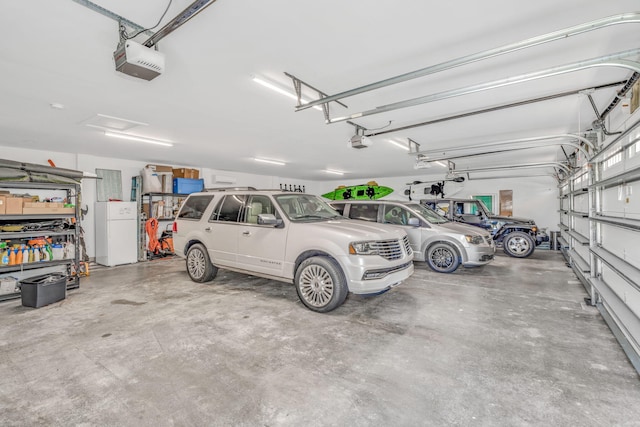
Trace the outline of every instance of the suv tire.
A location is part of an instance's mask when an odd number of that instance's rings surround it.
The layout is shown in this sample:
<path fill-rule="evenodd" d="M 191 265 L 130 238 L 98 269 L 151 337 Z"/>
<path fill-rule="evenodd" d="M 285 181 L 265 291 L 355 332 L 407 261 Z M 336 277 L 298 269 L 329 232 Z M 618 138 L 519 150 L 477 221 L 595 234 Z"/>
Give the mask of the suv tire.
<path fill-rule="evenodd" d="M 299 266 L 295 275 L 295 284 L 298 296 L 303 304 L 312 311 L 321 312 L 328 312 L 343 304 L 346 298 L 348 291 L 345 278 L 338 264 L 333 260 L 327 257 L 316 256 L 304 260 Z"/>
<path fill-rule="evenodd" d="M 520 231 L 513 231 L 505 236 L 503 240 L 503 249 L 505 253 L 512 257 L 521 258 L 525 258 L 531 255 L 535 248 L 535 243 L 532 237 L 527 233 Z"/>
<path fill-rule="evenodd" d="M 456 249 L 447 243 L 441 242 L 437 242 L 428 247 L 425 255 L 425 259 L 432 270 L 442 273 L 451 273 L 455 271 L 460 264 L 460 257 Z"/>
<path fill-rule="evenodd" d="M 186 267 L 188 274 L 192 281 L 202 283 L 213 280 L 217 274 L 218 268 L 212 265 L 205 247 L 202 244 L 198 243 L 191 246 L 187 252 L 186 257 Z"/>

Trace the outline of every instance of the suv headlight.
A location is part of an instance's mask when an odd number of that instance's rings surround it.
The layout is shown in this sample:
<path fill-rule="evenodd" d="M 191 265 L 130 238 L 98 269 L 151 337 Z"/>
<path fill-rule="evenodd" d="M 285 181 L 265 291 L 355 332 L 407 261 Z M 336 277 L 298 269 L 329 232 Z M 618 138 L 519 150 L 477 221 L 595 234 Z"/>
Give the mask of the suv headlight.
<path fill-rule="evenodd" d="M 484 243 L 484 240 L 482 236 L 476 235 L 465 235 L 465 237 L 468 243 L 474 244 L 477 245 Z"/>
<path fill-rule="evenodd" d="M 349 245 L 349 253 L 353 255 L 378 255 L 378 249 L 374 246 L 374 242 L 366 241 L 360 242 L 351 242 Z"/>
<path fill-rule="evenodd" d="M 538 230 L 537 225 L 536 227 L 535 225 L 531 228 L 532 232 L 536 233 Z"/>

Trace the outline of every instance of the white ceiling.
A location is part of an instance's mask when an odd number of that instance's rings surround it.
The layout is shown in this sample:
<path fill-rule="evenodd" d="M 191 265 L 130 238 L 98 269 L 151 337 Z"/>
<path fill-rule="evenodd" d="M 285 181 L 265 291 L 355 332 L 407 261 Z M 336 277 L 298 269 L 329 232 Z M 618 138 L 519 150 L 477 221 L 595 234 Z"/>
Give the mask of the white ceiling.
<path fill-rule="evenodd" d="M 596 115 L 585 95 L 576 95 L 374 137 L 372 147 L 355 151 L 347 146 L 355 128 L 344 122 L 325 125 L 323 113 L 312 109 L 295 112 L 295 101 L 256 84 L 251 76 L 261 77 L 292 90 L 286 71 L 330 95 L 459 57 L 638 8 L 638 0 L 541 0 L 526 3 L 512 0 L 439 2 L 411 0 L 323 0 L 219 0 L 158 43 L 166 58 L 166 72 L 149 82 L 115 72 L 112 56 L 118 41 L 117 23 L 71 0 L 3 1 L 0 34 L 0 145 L 102 156 L 314 180 L 445 174 L 446 168 L 415 171 L 415 158 L 386 140 L 413 138 L 425 151 L 517 138 L 580 132 L 589 129 Z M 344 99 L 347 109 L 331 104 L 333 118 L 416 97 L 518 75 L 640 47 L 640 24 L 624 24 L 590 32 Z M 599 67 L 361 118 L 353 121 L 368 129 L 397 127 L 517 101 L 624 80 L 633 73 L 625 68 Z M 82 125 L 98 113 L 149 124 L 132 129 L 132 133 L 176 141 L 172 148 L 111 139 L 95 128 Z M 513 153 L 456 160 L 457 168 L 565 160 L 558 147 L 545 147 Z M 167 1 L 94 0 L 99 5 L 145 27 L 155 24 L 166 7 Z M 597 91 L 593 96 L 600 110 L 610 103 L 618 88 Z M 191 4 L 193 0 L 174 0 L 163 24 Z M 255 163 L 254 156 L 284 161 L 285 167 Z M 326 168 L 348 172 L 342 178 L 325 173 Z M 63 109 L 51 108 L 52 103 L 63 104 Z"/>

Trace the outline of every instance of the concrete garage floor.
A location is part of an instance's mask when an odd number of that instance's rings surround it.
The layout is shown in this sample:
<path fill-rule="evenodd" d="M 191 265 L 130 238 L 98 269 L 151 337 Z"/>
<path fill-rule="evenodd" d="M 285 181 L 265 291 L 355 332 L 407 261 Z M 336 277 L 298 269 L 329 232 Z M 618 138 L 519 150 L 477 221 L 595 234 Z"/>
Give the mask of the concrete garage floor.
<path fill-rule="evenodd" d="M 491 265 L 475 270 L 463 269 L 451 275 L 436 274 L 418 262 L 413 278 L 384 295 L 369 298 L 350 296 L 342 307 L 329 314 L 316 314 L 302 307 L 293 286 L 223 271 L 209 285 L 190 282 L 180 260 L 164 260 L 95 271 L 61 302 L 38 309 L 23 308 L 18 300 L 0 303 L 0 424 L 4 426 L 64 425 L 96 426 L 319 425 L 351 426 L 482 425 L 544 425 L 565 426 L 638 425 L 640 421 L 640 380 L 595 308 L 584 305 L 585 292 L 558 252 L 537 251 L 531 259 L 511 259 L 500 253 Z"/>

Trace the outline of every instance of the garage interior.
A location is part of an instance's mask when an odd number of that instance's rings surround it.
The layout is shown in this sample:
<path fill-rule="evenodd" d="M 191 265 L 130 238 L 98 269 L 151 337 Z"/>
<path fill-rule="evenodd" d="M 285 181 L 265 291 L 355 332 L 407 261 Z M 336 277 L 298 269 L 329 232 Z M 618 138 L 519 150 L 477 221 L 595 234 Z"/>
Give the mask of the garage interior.
<path fill-rule="evenodd" d="M 301 2 L 71 0 L 54 2 L 5 3 L 1 45 L 0 166 L 23 171 L 35 165 L 79 174 L 78 184 L 52 188 L 3 176 L 2 191 L 40 195 L 40 199 L 72 195 L 84 245 L 74 247 L 89 266 L 69 265 L 78 284 L 60 301 L 36 309 L 23 306 L 19 296 L 0 301 L 0 406 L 4 425 L 468 425 L 634 425 L 640 414 L 640 199 L 640 82 L 640 14 L 634 1 L 511 2 L 432 4 L 421 2 Z M 491 264 L 440 275 L 419 262 L 408 281 L 374 298 L 350 295 L 344 305 L 325 315 L 306 310 L 289 284 L 222 270 L 214 281 L 202 285 L 189 280 L 182 258 L 149 256 L 142 225 L 148 217 L 159 216 L 159 233 L 169 226 L 179 200 L 165 187 L 156 196 L 169 210 L 158 213 L 140 178 L 146 165 L 197 172 L 205 188 L 246 187 L 325 194 L 339 187 L 374 182 L 394 190 L 387 198 L 418 201 L 437 185 L 449 197 L 489 197 L 492 211 L 533 219 L 553 238 L 526 259 L 510 258 L 499 249 Z M 98 258 L 107 238 L 98 205 L 112 198 L 134 203 L 138 237 L 121 246 L 136 253 L 133 261 L 110 267 Z M 118 65 L 122 44 L 137 42 L 152 65 Z M 69 266 L 28 268 L 0 265 L 0 277 L 23 279 Z"/>

